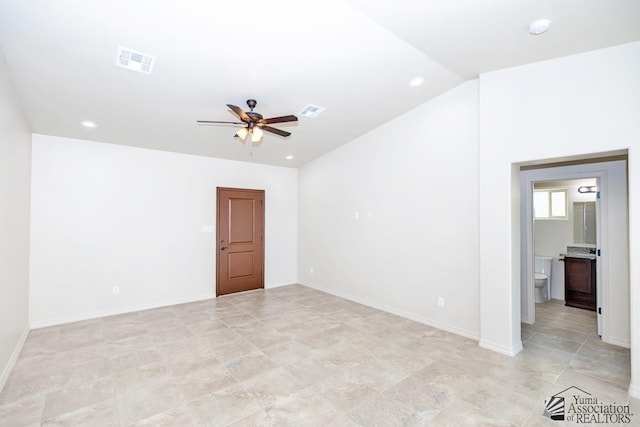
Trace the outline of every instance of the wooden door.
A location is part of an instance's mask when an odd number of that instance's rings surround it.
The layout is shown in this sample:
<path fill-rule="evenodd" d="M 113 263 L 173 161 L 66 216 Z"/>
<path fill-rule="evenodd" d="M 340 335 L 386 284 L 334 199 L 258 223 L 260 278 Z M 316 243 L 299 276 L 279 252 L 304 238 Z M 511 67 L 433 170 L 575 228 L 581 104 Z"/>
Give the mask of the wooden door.
<path fill-rule="evenodd" d="M 216 296 L 232 293 L 264 288 L 264 190 L 255 190 L 224 188 L 217 188 L 217 275 Z"/>

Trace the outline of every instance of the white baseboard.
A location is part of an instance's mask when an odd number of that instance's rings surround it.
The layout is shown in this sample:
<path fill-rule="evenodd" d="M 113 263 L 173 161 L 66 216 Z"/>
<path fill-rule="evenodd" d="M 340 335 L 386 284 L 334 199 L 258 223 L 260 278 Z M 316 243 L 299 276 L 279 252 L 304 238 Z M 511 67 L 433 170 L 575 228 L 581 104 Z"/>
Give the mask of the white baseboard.
<path fill-rule="evenodd" d="M 270 284 L 265 284 L 265 285 L 264 289 L 272 289 L 281 287 L 285 286 L 289 286 L 299 284 L 296 282 L 292 283 L 288 283 Z"/>
<path fill-rule="evenodd" d="M 628 393 L 629 393 L 630 396 L 636 399 L 640 399 L 640 385 L 638 385 L 630 384 Z"/>
<path fill-rule="evenodd" d="M 605 340 L 603 336 L 603 342 L 614 345 L 630 349 L 631 348 L 630 343 L 628 340 L 623 340 L 609 337 L 609 338 Z"/>
<path fill-rule="evenodd" d="M 81 314 L 46 320 L 31 322 L 31 329 L 35 329 L 86 320 L 109 316 L 146 310 L 199 301 L 215 298 L 215 293 L 207 293 L 207 294 L 195 297 L 164 301 L 134 306 L 130 306 Z"/>
<path fill-rule="evenodd" d="M 520 340 L 515 346 L 511 347 L 505 346 L 501 344 L 495 343 L 487 340 L 481 339 L 479 343 L 480 347 L 506 355 L 512 357 L 516 355 L 523 350 L 523 346 Z"/>
<path fill-rule="evenodd" d="M 27 326 L 23 332 L 11 355 L 0 376 L 0 391 L 1 393 L 8 379 L 10 374 L 13 369 L 18 358 L 22 350 L 30 330 Z"/>
<path fill-rule="evenodd" d="M 443 323 L 401 310 L 382 304 L 337 291 L 313 284 L 305 283 L 299 283 L 303 286 L 311 288 L 352 301 L 411 320 L 442 330 L 466 337 L 477 341 L 480 337 L 477 333 Z"/>

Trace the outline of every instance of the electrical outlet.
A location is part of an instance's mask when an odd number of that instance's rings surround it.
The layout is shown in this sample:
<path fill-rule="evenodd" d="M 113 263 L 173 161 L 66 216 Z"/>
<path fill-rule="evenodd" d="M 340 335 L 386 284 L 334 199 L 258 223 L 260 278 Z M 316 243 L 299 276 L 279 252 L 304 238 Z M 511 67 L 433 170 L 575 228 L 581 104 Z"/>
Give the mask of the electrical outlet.
<path fill-rule="evenodd" d="M 372 213 L 373 212 L 369 211 L 367 212 L 366 213 L 366 219 L 371 220 L 372 218 Z"/>
<path fill-rule="evenodd" d="M 445 305 L 445 301 L 444 297 L 438 297 L 437 303 L 439 307 L 444 307 Z"/>
<path fill-rule="evenodd" d="M 118 286 L 114 286 L 112 291 L 113 295 L 118 295 L 120 292 L 120 287 Z"/>
<path fill-rule="evenodd" d="M 315 274 L 314 268 L 312 267 L 310 267 L 309 272 L 312 276 L 313 275 Z"/>

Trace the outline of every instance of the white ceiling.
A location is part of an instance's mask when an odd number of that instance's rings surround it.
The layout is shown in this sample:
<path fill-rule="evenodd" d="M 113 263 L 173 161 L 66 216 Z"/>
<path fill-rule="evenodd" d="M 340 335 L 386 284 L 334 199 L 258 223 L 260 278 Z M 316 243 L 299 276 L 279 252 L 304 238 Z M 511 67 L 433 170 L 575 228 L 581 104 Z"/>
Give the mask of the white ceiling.
<path fill-rule="evenodd" d="M 367 0 L 304 2 L 297 0 L 228 2 L 205 0 L 48 0 L 0 0 L 0 42 L 33 132 L 170 151 L 285 166 L 296 167 L 334 149 L 463 82 L 484 72 L 640 40 L 640 0 L 411 0 L 377 1 Z M 196 125 L 195 120 L 235 120 L 224 104 L 233 104 L 245 109 L 248 97 L 258 99 L 257 111 L 268 117 L 297 113 L 309 103 L 328 108 L 316 119 L 301 117 L 297 125 L 273 125 L 293 133 L 288 139 L 266 135 L 261 146 L 252 150 L 234 138 L 234 127 Z M 152 75 L 138 74 L 115 66 L 118 45 L 157 56 Z M 553 20 L 549 32 L 539 36 L 528 35 L 528 24 L 539 17 Z M 410 88 L 409 79 L 423 75 L 425 84 Z M 79 124 L 85 119 L 99 123 L 96 129 L 86 129 Z"/>

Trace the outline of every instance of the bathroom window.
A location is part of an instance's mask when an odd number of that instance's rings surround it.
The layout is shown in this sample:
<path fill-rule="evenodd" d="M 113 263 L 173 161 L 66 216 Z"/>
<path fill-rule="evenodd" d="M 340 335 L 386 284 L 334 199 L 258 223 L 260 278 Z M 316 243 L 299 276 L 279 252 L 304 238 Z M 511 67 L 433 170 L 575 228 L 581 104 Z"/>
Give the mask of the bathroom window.
<path fill-rule="evenodd" d="M 554 189 L 552 190 L 538 190 L 534 191 L 534 210 L 536 219 L 549 219 L 566 220 L 568 219 L 567 210 L 567 193 L 566 189 Z"/>

